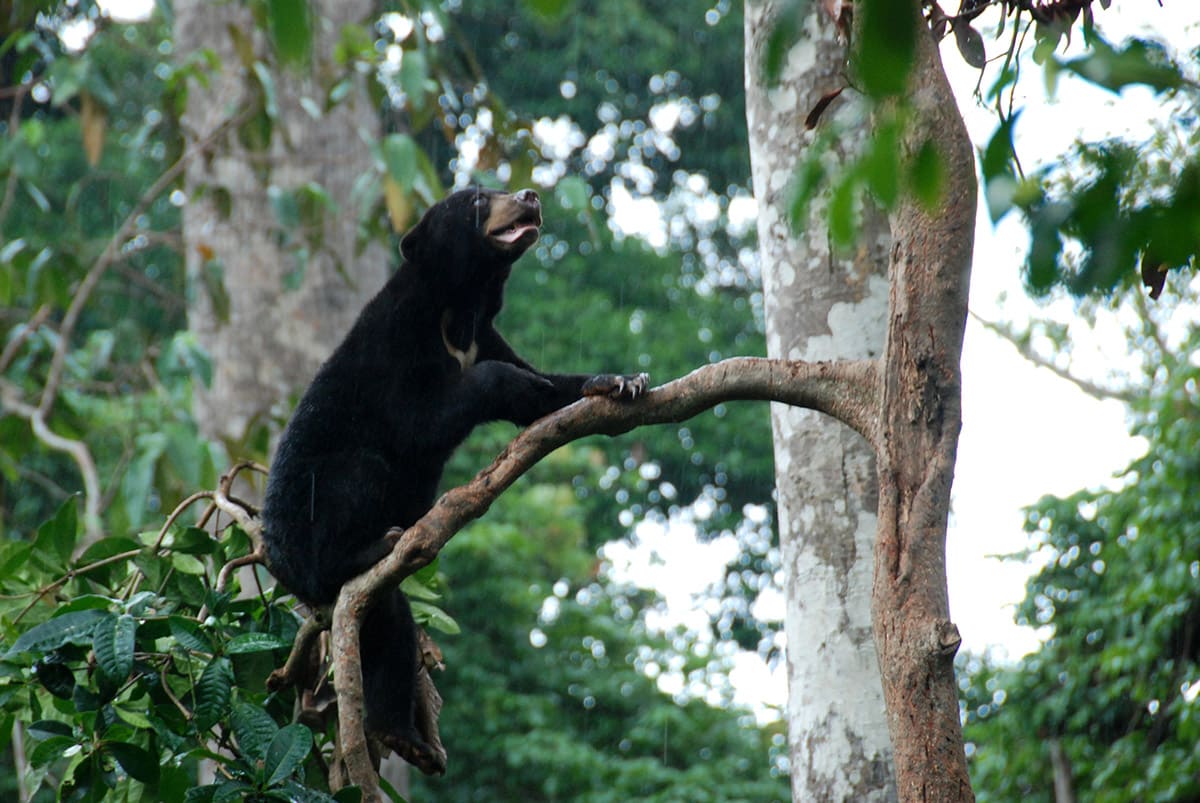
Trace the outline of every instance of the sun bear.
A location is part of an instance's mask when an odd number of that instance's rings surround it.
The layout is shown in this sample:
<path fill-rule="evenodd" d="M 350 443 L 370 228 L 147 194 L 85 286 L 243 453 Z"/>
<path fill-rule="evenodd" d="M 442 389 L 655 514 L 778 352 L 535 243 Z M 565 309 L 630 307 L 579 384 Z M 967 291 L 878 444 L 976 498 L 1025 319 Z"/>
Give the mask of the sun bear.
<path fill-rule="evenodd" d="M 298 404 L 282 436 L 270 470 L 262 516 L 267 560 L 276 579 L 299 599 L 314 606 L 333 603 L 343 582 L 371 567 L 393 548 L 396 528 L 408 528 L 431 508 L 447 458 L 476 425 L 497 419 L 525 425 L 584 396 L 599 395 L 632 400 L 646 389 L 646 375 L 545 374 L 523 361 L 493 327 L 512 265 L 538 238 L 542 219 L 538 195 L 529 188 L 513 194 L 476 188 L 456 192 L 431 207 L 401 241 L 402 265 L 364 309 L 346 337 L 323 365 Z M 428 775 L 445 771 L 445 753 L 428 745 L 415 723 L 414 699 L 417 665 L 416 627 L 406 597 L 397 588 L 367 615 L 360 635 L 367 732 Z"/>

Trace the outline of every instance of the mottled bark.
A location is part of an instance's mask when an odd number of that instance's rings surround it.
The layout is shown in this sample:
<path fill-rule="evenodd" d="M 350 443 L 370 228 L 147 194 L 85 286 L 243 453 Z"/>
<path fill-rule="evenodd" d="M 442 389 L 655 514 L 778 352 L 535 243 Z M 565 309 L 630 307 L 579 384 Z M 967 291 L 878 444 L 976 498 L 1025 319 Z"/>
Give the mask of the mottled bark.
<path fill-rule="evenodd" d="M 374 243 L 356 254 L 357 209 L 351 198 L 355 182 L 372 168 L 370 144 L 378 139 L 380 127 L 377 111 L 366 95 L 363 76 L 355 79 L 355 90 L 326 110 L 331 84 L 345 74 L 333 61 L 332 50 L 344 24 L 369 21 L 376 5 L 372 0 L 323 1 L 312 3 L 314 40 L 310 66 L 273 70 L 277 114 L 268 146 L 250 149 L 235 131 L 222 137 L 206 159 L 190 163 L 186 172 L 183 232 L 190 289 L 189 326 L 213 360 L 212 386 L 196 388 L 195 411 L 205 436 L 235 440 L 306 385 L 323 359 L 346 332 L 359 310 L 384 282 L 390 258 L 383 247 Z M 174 42 L 181 62 L 203 49 L 210 49 L 219 60 L 206 85 L 191 80 L 182 125 L 187 141 L 202 139 L 232 116 L 254 105 L 258 89 L 237 43 L 250 43 L 256 58 L 269 62 L 267 45 L 246 4 L 176 0 Z M 272 187 L 290 192 L 312 181 L 321 186 L 337 207 L 324 216 L 322 233 L 281 230 L 267 191 Z M 296 255 L 283 240 L 295 242 L 323 240 L 323 247 L 311 249 L 299 287 L 286 289 L 287 277 L 298 269 Z M 214 304 L 210 286 L 221 272 L 229 306 L 227 321 Z"/>
<path fill-rule="evenodd" d="M 788 724 L 793 799 L 887 801 L 895 799 L 888 728 L 870 616 L 877 496 L 876 469 L 872 446 L 850 428 L 806 409 L 772 404 L 779 530 L 786 580 L 786 629 L 789 685 Z M 768 356 L 802 360 L 878 358 L 883 351 L 888 293 L 886 273 L 890 239 L 887 219 L 871 206 L 864 210 L 859 244 L 847 253 L 835 251 L 829 239 L 825 198 L 814 200 L 799 233 L 787 223 L 788 186 L 814 135 L 805 131 L 804 120 L 823 95 L 846 86 L 846 47 L 833 22 L 817 4 L 810 5 L 777 82 L 768 87 L 761 74 L 765 43 L 778 21 L 779 8 L 768 2 L 746 3 L 746 99 L 766 312 Z M 859 152 L 869 133 L 863 99 L 849 91 L 824 112 L 821 126 L 838 128 L 837 146 L 824 155 L 833 170 Z"/>

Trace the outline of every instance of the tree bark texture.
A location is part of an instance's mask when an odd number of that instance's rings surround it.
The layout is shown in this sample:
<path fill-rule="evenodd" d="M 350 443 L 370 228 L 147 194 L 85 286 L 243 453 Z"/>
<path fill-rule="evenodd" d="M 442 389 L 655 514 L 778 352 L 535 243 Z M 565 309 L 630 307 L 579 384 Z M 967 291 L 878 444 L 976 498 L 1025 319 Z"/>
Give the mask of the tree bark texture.
<path fill-rule="evenodd" d="M 355 78 L 352 92 L 329 107 L 329 87 L 346 73 L 333 59 L 333 47 L 344 25 L 369 21 L 376 5 L 372 0 L 322 0 L 312 3 L 313 48 L 309 65 L 273 69 L 275 113 L 269 143 L 249 148 L 237 125 L 214 145 L 208 158 L 191 161 L 186 172 L 183 232 L 190 291 L 189 326 L 213 360 L 212 386 L 195 388 L 195 413 L 205 436 L 236 441 L 304 386 L 388 274 L 389 255 L 384 247 L 373 242 L 357 252 L 358 211 L 353 194 L 355 183 L 372 169 L 371 144 L 379 139 L 380 125 L 376 109 L 366 95 L 364 77 Z M 206 83 L 191 80 L 182 125 L 187 142 L 200 140 L 227 120 L 256 105 L 262 92 L 249 59 L 270 63 L 269 48 L 245 4 L 175 0 L 175 43 L 181 63 L 207 48 L 218 57 Z M 291 192 L 311 182 L 322 187 L 334 206 L 321 215 L 321 232 L 282 230 L 269 191 Z M 296 246 L 319 241 L 300 269 Z M 215 290 L 222 283 L 228 311 Z M 294 290 L 286 285 L 298 275 L 303 276 Z"/>
<path fill-rule="evenodd" d="M 779 530 L 786 581 L 786 628 L 789 689 L 788 724 L 792 791 L 794 800 L 892 801 L 896 799 L 887 722 L 870 614 L 877 504 L 876 466 L 872 446 L 852 429 L 803 408 L 772 404 Z M 864 208 L 859 244 L 847 253 L 835 252 L 828 233 L 825 198 L 814 199 L 800 233 L 788 224 L 789 184 L 815 133 L 806 131 L 805 119 L 824 94 L 845 87 L 846 45 L 835 24 L 816 3 L 809 5 L 777 81 L 768 87 L 762 73 L 767 38 L 779 22 L 780 7 L 770 2 L 752 0 L 746 4 L 746 101 L 765 300 L 768 357 L 796 360 L 877 359 L 882 353 L 886 328 L 890 233 L 886 217 L 873 207 Z M 868 135 L 866 103 L 848 91 L 824 111 L 821 126 L 838 126 L 837 146 L 824 154 L 833 172 L 859 152 Z"/>
<path fill-rule="evenodd" d="M 945 556 L 946 528 L 961 416 L 961 358 L 976 207 L 974 152 L 943 69 L 935 41 L 919 17 L 917 1 L 904 8 L 916 30 L 914 60 L 907 93 L 910 115 L 901 143 L 902 170 L 927 142 L 935 146 L 943 178 L 939 200 L 931 206 L 905 195 L 890 215 L 892 242 L 889 270 L 890 297 L 887 336 L 882 368 L 883 390 L 878 449 L 880 498 L 872 617 L 889 720 L 899 796 L 904 801 L 973 801 L 963 747 L 953 660 L 961 639 L 949 617 Z"/>

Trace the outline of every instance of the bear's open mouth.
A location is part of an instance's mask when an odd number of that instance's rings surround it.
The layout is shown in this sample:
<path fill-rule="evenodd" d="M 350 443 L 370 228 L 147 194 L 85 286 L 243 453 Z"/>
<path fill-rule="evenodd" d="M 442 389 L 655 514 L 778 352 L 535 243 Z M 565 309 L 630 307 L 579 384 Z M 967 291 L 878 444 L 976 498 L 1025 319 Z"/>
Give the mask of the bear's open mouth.
<path fill-rule="evenodd" d="M 505 244 L 511 244 L 516 242 L 527 233 L 532 233 L 536 236 L 539 232 L 539 228 L 536 223 L 519 221 L 501 230 L 491 232 L 489 236 Z"/>

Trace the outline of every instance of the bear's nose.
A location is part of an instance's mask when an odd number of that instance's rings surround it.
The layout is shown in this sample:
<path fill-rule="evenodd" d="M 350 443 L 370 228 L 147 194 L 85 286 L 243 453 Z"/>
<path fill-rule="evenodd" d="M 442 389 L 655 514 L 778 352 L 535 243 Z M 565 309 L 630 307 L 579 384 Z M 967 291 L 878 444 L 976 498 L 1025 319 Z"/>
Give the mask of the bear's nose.
<path fill-rule="evenodd" d="M 539 204 L 539 197 L 536 191 L 532 189 L 524 189 L 517 192 L 514 196 L 519 202 L 534 205 Z"/>

